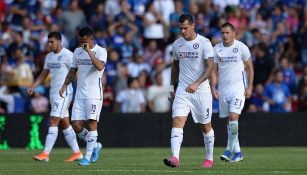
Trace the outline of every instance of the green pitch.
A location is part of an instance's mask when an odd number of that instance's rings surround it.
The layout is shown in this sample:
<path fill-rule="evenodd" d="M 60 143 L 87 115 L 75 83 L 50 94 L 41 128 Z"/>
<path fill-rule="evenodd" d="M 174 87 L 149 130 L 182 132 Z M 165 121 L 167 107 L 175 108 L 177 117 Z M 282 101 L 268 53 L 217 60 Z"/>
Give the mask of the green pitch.
<path fill-rule="evenodd" d="M 293 147 L 243 148 L 244 157 L 244 161 L 239 163 L 229 163 L 223 162 L 219 159 L 219 155 L 223 152 L 222 148 L 215 148 L 215 160 L 213 169 L 204 169 L 199 167 L 203 160 L 204 148 L 189 148 L 183 147 L 181 153 L 181 168 L 170 168 L 164 166 L 162 160 L 170 155 L 170 148 L 104 148 L 97 163 L 87 167 L 80 167 L 77 162 L 65 163 L 64 160 L 69 157 L 71 153 L 69 149 L 54 149 L 50 157 L 50 162 L 38 162 L 33 160 L 32 157 L 41 151 L 31 151 L 23 149 L 12 149 L 5 151 L 0 151 L 0 175 L 88 175 L 96 175 L 100 174 L 113 175 L 184 175 L 192 174 L 217 175 L 225 174 L 234 175 L 252 175 L 256 174 L 263 175 L 300 175 L 307 174 L 307 148 Z"/>

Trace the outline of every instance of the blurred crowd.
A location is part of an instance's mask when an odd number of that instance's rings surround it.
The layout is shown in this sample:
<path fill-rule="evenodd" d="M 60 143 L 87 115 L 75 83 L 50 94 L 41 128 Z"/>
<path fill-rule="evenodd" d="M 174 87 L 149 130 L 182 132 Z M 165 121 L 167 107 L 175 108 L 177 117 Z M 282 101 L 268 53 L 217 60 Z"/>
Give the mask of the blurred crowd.
<path fill-rule="evenodd" d="M 168 100 L 168 86 L 170 82 L 170 68 L 172 60 L 171 43 L 181 35 L 178 26 L 178 17 L 184 13 L 190 13 L 195 19 L 197 33 L 209 38 L 213 45 L 221 41 L 219 26 L 227 21 L 231 22 L 236 28 L 237 39 L 247 44 L 251 52 L 255 70 L 254 93 L 252 98 L 245 104 L 245 111 L 252 112 L 284 112 L 307 111 L 307 4 L 306 0 L 191 0 L 72 0 L 0 0 L 0 113 L 31 112 L 40 113 L 49 111 L 49 79 L 42 85 L 35 89 L 35 96 L 29 97 L 26 93 L 27 88 L 39 74 L 43 67 L 45 57 L 48 52 L 47 41 L 47 34 L 52 31 L 58 31 L 62 33 L 62 45 L 72 51 L 78 46 L 76 35 L 79 28 L 88 25 L 94 29 L 95 42 L 108 49 L 108 58 L 103 79 L 104 93 L 103 111 L 128 112 L 167 112 L 171 109 Z M 216 100 L 213 105 L 215 112 L 218 108 Z"/>

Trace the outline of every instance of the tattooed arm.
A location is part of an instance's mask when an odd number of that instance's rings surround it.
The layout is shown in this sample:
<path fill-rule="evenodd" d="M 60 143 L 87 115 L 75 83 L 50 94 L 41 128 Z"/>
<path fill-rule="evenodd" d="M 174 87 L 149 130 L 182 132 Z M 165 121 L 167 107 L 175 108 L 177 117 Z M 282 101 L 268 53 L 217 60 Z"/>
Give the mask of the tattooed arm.
<path fill-rule="evenodd" d="M 75 75 L 77 71 L 77 68 L 71 68 L 69 72 L 66 77 L 65 81 L 62 87 L 59 92 L 60 96 L 63 97 L 65 96 L 63 95 L 65 91 L 67 86 L 74 80 Z"/>
<path fill-rule="evenodd" d="M 212 72 L 214 63 L 213 58 L 209 58 L 205 60 L 205 70 L 201 75 L 193 84 L 189 85 L 186 89 L 186 91 L 190 93 L 194 93 L 198 88 L 199 85 L 210 77 Z"/>
<path fill-rule="evenodd" d="M 169 91 L 170 95 L 168 99 L 170 100 L 168 101 L 173 101 L 175 96 L 175 91 L 174 87 L 178 80 L 179 76 L 179 60 L 175 60 L 174 58 L 172 65 L 171 72 L 171 79 Z"/>

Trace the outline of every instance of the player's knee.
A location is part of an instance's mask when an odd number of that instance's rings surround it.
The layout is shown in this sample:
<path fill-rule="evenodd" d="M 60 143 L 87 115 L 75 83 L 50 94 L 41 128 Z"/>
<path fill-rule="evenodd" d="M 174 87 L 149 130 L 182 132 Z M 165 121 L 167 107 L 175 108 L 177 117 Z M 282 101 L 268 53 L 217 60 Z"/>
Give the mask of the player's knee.
<path fill-rule="evenodd" d="M 238 134 L 238 128 L 239 130 L 238 125 L 238 121 L 229 121 L 229 127 L 232 134 L 234 135 Z"/>
<path fill-rule="evenodd" d="M 79 133 L 80 132 L 83 130 L 83 125 L 79 123 L 75 122 L 74 122 L 72 126 L 75 132 Z"/>
<path fill-rule="evenodd" d="M 183 128 L 185 124 L 186 118 L 182 117 L 177 117 L 173 118 L 173 119 L 172 123 L 173 127 L 178 128 Z"/>

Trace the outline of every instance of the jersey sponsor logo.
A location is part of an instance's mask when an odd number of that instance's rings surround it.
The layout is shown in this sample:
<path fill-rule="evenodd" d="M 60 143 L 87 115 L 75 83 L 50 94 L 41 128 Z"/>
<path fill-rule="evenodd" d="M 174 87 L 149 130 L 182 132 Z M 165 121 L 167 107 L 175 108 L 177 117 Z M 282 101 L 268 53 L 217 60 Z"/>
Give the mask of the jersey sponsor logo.
<path fill-rule="evenodd" d="M 49 69 L 59 69 L 61 66 L 61 64 L 59 63 L 48 63 L 47 65 Z"/>
<path fill-rule="evenodd" d="M 238 52 L 238 48 L 233 48 L 233 53 L 237 53 Z"/>
<path fill-rule="evenodd" d="M 178 52 L 178 54 L 179 58 L 183 58 L 181 59 L 188 58 L 198 58 L 199 56 L 198 57 L 198 52 Z"/>
<path fill-rule="evenodd" d="M 92 65 L 92 61 L 89 59 L 77 59 L 77 65 Z"/>
<path fill-rule="evenodd" d="M 193 46 L 194 49 L 198 49 L 199 48 L 199 44 L 197 43 L 196 42 Z"/>
<path fill-rule="evenodd" d="M 222 63 L 226 63 L 237 62 L 238 61 L 236 56 L 231 56 L 233 57 L 218 57 L 219 62 Z"/>

